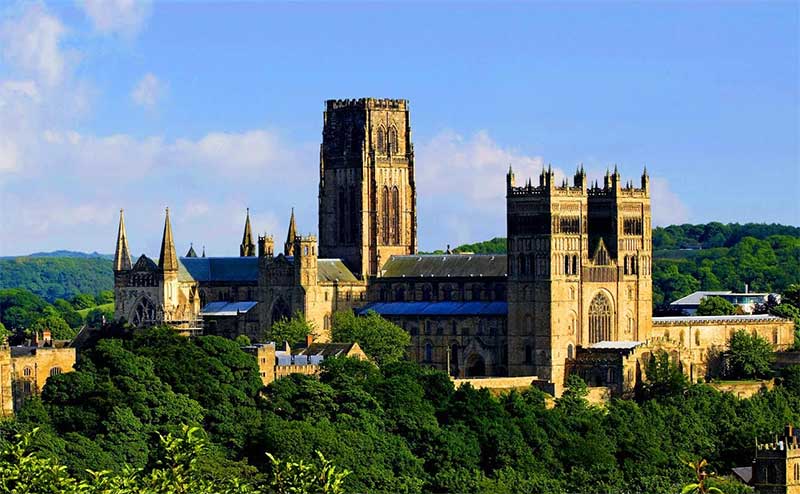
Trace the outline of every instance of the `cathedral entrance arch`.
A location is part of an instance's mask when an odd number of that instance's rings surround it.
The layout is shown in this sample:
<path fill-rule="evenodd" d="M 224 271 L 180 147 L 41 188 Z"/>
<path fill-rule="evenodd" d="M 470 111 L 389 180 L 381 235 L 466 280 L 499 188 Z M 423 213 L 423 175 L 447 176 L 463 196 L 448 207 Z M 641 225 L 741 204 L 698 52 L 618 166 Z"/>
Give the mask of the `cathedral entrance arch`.
<path fill-rule="evenodd" d="M 486 376 L 486 366 L 484 358 L 480 354 L 472 353 L 468 358 L 466 364 L 466 376 L 469 377 Z"/>
<path fill-rule="evenodd" d="M 281 297 L 274 302 L 271 314 L 271 320 L 273 324 L 281 320 L 291 318 L 291 312 L 289 307 L 285 300 Z"/>
<path fill-rule="evenodd" d="M 611 340 L 612 334 L 612 306 L 607 296 L 603 293 L 599 291 L 592 300 L 589 309 L 589 344 L 593 344 L 602 341 L 607 341 Z"/>
<path fill-rule="evenodd" d="M 137 302 L 133 311 L 130 323 L 136 327 L 142 327 L 156 321 L 156 313 L 157 311 L 156 306 L 150 298 L 146 297 L 142 297 Z"/>

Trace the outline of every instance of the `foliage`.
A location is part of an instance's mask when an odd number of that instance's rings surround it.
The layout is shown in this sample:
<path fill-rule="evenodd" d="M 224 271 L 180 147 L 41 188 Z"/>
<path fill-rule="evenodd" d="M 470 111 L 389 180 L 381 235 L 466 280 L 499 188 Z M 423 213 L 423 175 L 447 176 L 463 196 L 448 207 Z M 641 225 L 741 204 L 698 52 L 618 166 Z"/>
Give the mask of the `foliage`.
<path fill-rule="evenodd" d="M 18 257 L 0 259 L 0 289 L 13 288 L 25 289 L 50 302 L 60 298 L 68 300 L 81 293 L 85 293 L 94 295 L 113 288 L 113 260 L 101 257 L 74 258 L 70 257 Z"/>
<path fill-rule="evenodd" d="M 319 464 L 313 464 L 280 460 L 271 455 L 267 454 L 271 463 L 269 482 L 275 494 L 337 494 L 345 492 L 343 486 L 343 481 L 351 472 L 344 470 L 340 471 L 318 451 Z"/>
<path fill-rule="evenodd" d="M 650 399 L 659 397 L 678 396 L 683 394 L 689 386 L 689 382 L 687 378 L 680 369 L 677 362 L 671 360 L 666 351 L 657 351 L 652 354 L 649 361 L 646 364 L 646 377 L 642 385 L 641 393 L 643 399 Z"/>
<path fill-rule="evenodd" d="M 732 315 L 736 313 L 736 306 L 730 302 L 720 297 L 713 296 L 709 297 L 703 297 L 700 302 L 695 315 L 702 316 L 725 315 Z"/>
<path fill-rule="evenodd" d="M 237 345 L 242 346 L 247 346 L 251 345 L 251 341 L 249 337 L 247 335 L 241 334 L 234 339 Z"/>
<path fill-rule="evenodd" d="M 709 486 L 708 483 L 709 474 L 704 470 L 707 466 L 707 460 L 701 460 L 697 462 L 690 462 L 689 465 L 695 472 L 696 482 L 687 485 L 681 490 L 681 494 L 724 494 L 723 491 L 716 487 Z"/>
<path fill-rule="evenodd" d="M 774 358 L 774 352 L 771 344 L 763 338 L 755 334 L 751 335 L 745 329 L 734 331 L 729 343 L 728 360 L 730 367 L 730 376 L 736 378 L 762 378 L 771 376 L 771 365 Z"/>
<path fill-rule="evenodd" d="M 86 323 L 89 327 L 98 328 L 102 327 L 104 322 L 109 323 L 114 320 L 114 309 L 113 304 L 106 304 L 104 305 L 95 307 L 88 310 L 86 316 Z"/>
<path fill-rule="evenodd" d="M 31 333 L 37 333 L 41 334 L 44 330 L 49 330 L 53 339 L 58 340 L 68 340 L 74 338 L 76 331 L 69 326 L 60 315 L 51 314 L 38 319 L 30 326 L 29 331 Z"/>
<path fill-rule="evenodd" d="M 404 356 L 407 348 L 410 344 L 410 337 L 408 333 L 398 326 L 383 318 L 371 310 L 364 316 L 356 316 L 352 311 L 343 311 L 335 314 L 333 320 L 332 339 L 337 342 L 348 343 L 357 342 L 365 353 L 376 362 L 379 366 L 401 360 Z"/>
<path fill-rule="evenodd" d="M 307 320 L 302 312 L 298 311 L 289 319 L 284 318 L 273 324 L 269 332 L 268 339 L 279 344 L 287 341 L 291 347 L 304 344 L 308 335 L 312 334 L 313 330 L 313 323 Z"/>

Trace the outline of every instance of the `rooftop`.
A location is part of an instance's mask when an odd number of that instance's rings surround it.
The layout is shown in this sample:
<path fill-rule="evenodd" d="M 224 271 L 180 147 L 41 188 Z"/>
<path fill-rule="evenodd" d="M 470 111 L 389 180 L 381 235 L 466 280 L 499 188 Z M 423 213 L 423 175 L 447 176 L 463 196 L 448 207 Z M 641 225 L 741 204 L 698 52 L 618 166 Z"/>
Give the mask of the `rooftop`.
<path fill-rule="evenodd" d="M 757 314 L 755 315 L 727 315 L 705 316 L 684 316 L 662 317 L 653 317 L 653 324 L 690 323 L 704 323 L 727 322 L 759 322 L 784 321 L 784 319 L 779 317 L 768 314 Z"/>
<path fill-rule="evenodd" d="M 258 257 L 190 257 L 192 258 L 182 257 L 179 261 L 179 280 L 184 281 L 194 280 L 201 282 L 257 282 L 258 276 Z"/>
<path fill-rule="evenodd" d="M 381 277 L 505 277 L 507 272 L 507 255 L 473 254 L 450 254 L 448 255 L 424 255 L 392 256 L 384 265 L 381 272 Z"/>
<path fill-rule="evenodd" d="M 764 298 L 768 296 L 768 293 L 737 293 L 730 291 L 697 291 L 677 300 L 673 301 L 670 305 L 699 305 L 703 298 L 717 296 L 726 298 L 737 297 Z"/>
<path fill-rule="evenodd" d="M 643 342 L 637 341 L 601 341 L 593 344 L 588 347 L 590 349 L 604 349 L 625 350 L 629 350 L 635 348 L 644 344 Z"/>
<path fill-rule="evenodd" d="M 209 303 L 201 309 L 200 314 L 202 316 L 235 316 L 240 313 L 246 313 L 256 306 L 258 302 L 252 301 L 232 302 L 218 301 Z"/>

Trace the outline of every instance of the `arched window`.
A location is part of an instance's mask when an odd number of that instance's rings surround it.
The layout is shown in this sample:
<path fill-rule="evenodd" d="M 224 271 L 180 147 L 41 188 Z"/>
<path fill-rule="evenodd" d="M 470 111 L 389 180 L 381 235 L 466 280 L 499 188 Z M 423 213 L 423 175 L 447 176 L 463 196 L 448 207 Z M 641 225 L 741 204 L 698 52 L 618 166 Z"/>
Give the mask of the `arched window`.
<path fill-rule="evenodd" d="M 624 258 L 624 274 L 627 275 L 629 274 L 629 258 L 630 257 L 626 256 Z"/>
<path fill-rule="evenodd" d="M 603 293 L 598 293 L 593 299 L 589 308 L 589 343 L 592 344 L 601 341 L 607 341 L 611 339 L 611 326 L 612 322 L 611 315 L 612 317 L 611 305 L 607 297 Z"/>
<path fill-rule="evenodd" d="M 569 359 L 573 359 L 574 357 L 574 348 L 572 344 L 570 343 L 567 348 L 567 358 Z"/>
<path fill-rule="evenodd" d="M 572 258 L 572 273 L 573 275 L 578 274 L 578 259 L 577 255 L 573 255 Z"/>
<path fill-rule="evenodd" d="M 376 135 L 377 153 L 382 155 L 386 154 L 386 137 L 384 127 L 380 126 L 377 131 Z"/>
<path fill-rule="evenodd" d="M 450 375 L 457 377 L 459 374 L 459 345 L 455 342 L 451 344 L 450 353 Z"/>
<path fill-rule="evenodd" d="M 433 361 L 433 346 L 431 342 L 426 342 L 425 344 L 424 355 L 424 361 L 429 363 Z"/>
<path fill-rule="evenodd" d="M 156 322 L 156 308 L 154 303 L 148 298 L 141 298 L 139 301 L 134 310 L 131 323 L 137 327 L 141 327 Z"/>
<path fill-rule="evenodd" d="M 340 187 L 338 192 L 337 217 L 338 215 L 337 228 L 338 241 L 341 243 L 345 243 L 346 237 L 347 211 L 347 196 L 344 187 Z"/>
<path fill-rule="evenodd" d="M 697 330 L 695 332 L 695 344 L 696 346 L 700 346 L 701 342 L 700 341 L 700 332 L 701 331 Z"/>
<path fill-rule="evenodd" d="M 389 232 L 390 228 L 389 215 L 389 189 L 385 186 L 382 192 L 382 242 L 385 246 L 389 244 Z"/>
<path fill-rule="evenodd" d="M 397 154 L 399 149 L 398 140 L 398 132 L 396 127 L 392 126 L 389 132 L 389 146 L 391 154 Z"/>
<path fill-rule="evenodd" d="M 392 240 L 394 245 L 400 245 L 400 208 L 399 191 L 397 186 L 394 186 L 392 192 L 392 200 L 391 204 L 392 212 Z"/>
<path fill-rule="evenodd" d="M 26 366 L 23 370 L 23 376 L 26 377 L 30 377 L 32 373 L 32 372 L 31 368 Z"/>
<path fill-rule="evenodd" d="M 49 374 L 51 377 L 54 376 L 58 375 L 62 373 L 62 369 L 59 367 L 53 367 L 52 369 L 51 367 Z"/>
<path fill-rule="evenodd" d="M 564 274 L 568 275 L 571 274 L 570 271 L 570 257 L 568 256 L 564 256 Z"/>

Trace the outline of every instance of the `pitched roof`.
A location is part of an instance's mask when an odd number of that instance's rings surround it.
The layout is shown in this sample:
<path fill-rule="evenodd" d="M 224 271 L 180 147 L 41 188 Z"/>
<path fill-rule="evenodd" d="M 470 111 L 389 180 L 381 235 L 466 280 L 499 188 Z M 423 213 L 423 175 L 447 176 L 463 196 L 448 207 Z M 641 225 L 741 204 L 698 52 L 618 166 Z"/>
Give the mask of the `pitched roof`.
<path fill-rule="evenodd" d="M 507 255 L 470 254 L 453 254 L 451 255 L 415 255 L 393 256 L 385 263 L 381 271 L 381 277 L 505 277 L 507 270 Z"/>
<path fill-rule="evenodd" d="M 653 317 L 652 321 L 654 325 L 661 324 L 670 324 L 675 323 L 692 324 L 716 323 L 723 322 L 739 322 L 743 323 L 754 322 L 771 322 L 788 321 L 786 319 L 768 314 L 757 314 L 755 315 L 724 315 L 702 316 L 684 316 L 662 317 Z"/>
<path fill-rule="evenodd" d="M 504 316 L 508 314 L 507 302 L 498 301 L 494 302 L 468 301 L 463 302 L 373 302 L 356 311 L 361 315 L 365 314 L 369 311 L 373 311 L 381 315 L 394 316 L 442 316 L 461 315 Z"/>
<path fill-rule="evenodd" d="M 142 254 L 137 260 L 132 269 L 135 271 L 158 271 L 158 265 L 148 257 L 146 255 Z"/>
<path fill-rule="evenodd" d="M 318 259 L 318 281 L 329 282 L 339 281 L 340 282 L 356 282 L 358 281 L 352 273 L 346 266 L 341 259 Z"/>
<path fill-rule="evenodd" d="M 699 305 L 702 299 L 709 296 L 716 296 L 728 294 L 733 293 L 730 291 L 696 291 L 684 297 L 674 301 L 669 305 Z"/>
<path fill-rule="evenodd" d="M 180 259 L 178 276 L 181 281 L 216 282 L 258 282 L 258 257 L 209 257 L 191 258 L 185 257 Z"/>
<path fill-rule="evenodd" d="M 306 355 L 310 356 L 315 355 L 320 355 L 324 357 L 333 357 L 348 354 L 357 343 L 313 343 L 307 347 L 303 348 L 292 349 L 292 355 Z"/>
<path fill-rule="evenodd" d="M 211 302 L 201 309 L 200 314 L 202 316 L 235 316 L 240 313 L 246 313 L 256 306 L 257 302 L 253 301 L 231 302 L 220 301 L 216 302 Z"/>

